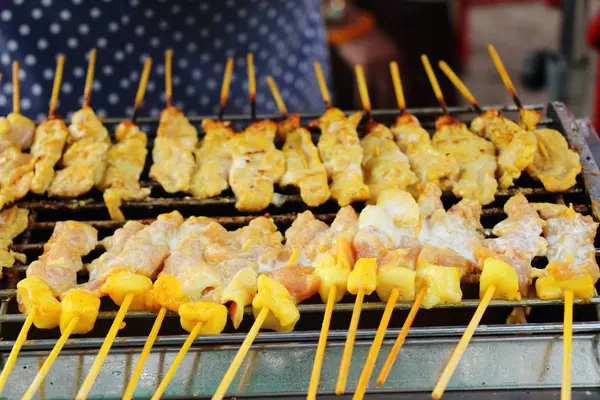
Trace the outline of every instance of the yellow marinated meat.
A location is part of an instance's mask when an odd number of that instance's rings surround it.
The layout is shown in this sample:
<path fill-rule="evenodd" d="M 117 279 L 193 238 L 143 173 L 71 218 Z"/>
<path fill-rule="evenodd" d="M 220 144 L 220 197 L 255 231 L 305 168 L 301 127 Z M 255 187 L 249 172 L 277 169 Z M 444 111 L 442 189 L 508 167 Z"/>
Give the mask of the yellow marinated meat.
<path fill-rule="evenodd" d="M 404 189 L 409 186 L 416 184 L 418 180 L 417 176 L 411 171 L 409 161 L 406 155 L 403 153 L 395 142 L 391 132 L 384 124 L 372 124 L 367 129 L 367 135 L 360 142 L 363 149 L 364 155 L 362 162 L 362 166 L 366 183 L 369 188 L 370 197 L 369 202 L 373 204 L 377 203 L 378 195 L 388 189 Z"/>
<path fill-rule="evenodd" d="M 18 146 L 4 138 L 0 138 L 0 210 L 9 204 L 24 197 L 30 189 L 34 174 L 34 169 L 36 162 L 35 158 L 31 154 L 23 153 Z"/>
<path fill-rule="evenodd" d="M 152 155 L 153 163 L 149 176 L 159 182 L 165 191 L 169 193 L 186 192 L 190 191 L 190 182 L 196 165 L 194 157 L 194 153 L 198 139 L 197 130 L 187 119 L 181 111 L 172 106 L 162 110 Z"/>
<path fill-rule="evenodd" d="M 362 117 L 362 113 L 358 112 L 347 117 L 340 109 L 330 108 L 319 119 L 318 124 L 322 132 L 317 147 L 331 183 L 330 188 L 332 198 L 336 200 L 341 207 L 346 206 L 356 201 L 369 200 L 369 188 L 365 183 L 361 166 L 363 159 L 363 151 L 358 136 L 357 127 Z"/>
<path fill-rule="evenodd" d="M 207 120 L 203 120 L 202 125 L 205 135 L 200 146 L 195 152 L 196 168 L 191 179 L 190 189 L 193 196 L 202 199 L 218 196 L 229 187 L 228 179 L 232 161 L 232 155 L 229 145 L 229 141 L 235 134 L 228 124 L 220 121 Z"/>
<path fill-rule="evenodd" d="M 68 129 L 63 120 L 58 118 L 54 118 L 43 122 L 36 128 L 34 141 L 31 148 L 31 154 L 35 160 L 34 176 L 33 176 L 30 189 L 33 193 L 40 194 L 45 193 L 54 178 L 55 174 L 54 167 L 61 158 L 64 146 L 69 133 Z"/>
<path fill-rule="evenodd" d="M 9 209 L 3 210 L 0 214 L 0 278 L 2 275 L 2 268 L 9 268 L 13 266 L 16 258 L 26 262 L 26 256 L 12 251 L 8 249 L 12 244 L 13 239 L 23 232 L 24 232 L 28 225 L 28 217 L 29 211 L 26 209 L 21 209 L 14 206 Z"/>
<path fill-rule="evenodd" d="M 275 148 L 273 141 L 277 130 L 277 125 L 271 121 L 261 121 L 251 125 L 242 133 L 233 137 L 229 143 L 232 154 L 232 164 L 229 176 L 229 182 L 236 197 L 236 208 L 241 211 L 261 211 L 268 207 L 273 200 L 275 183 L 279 181 L 285 170 L 285 158 L 282 152 Z"/>
<path fill-rule="evenodd" d="M 6 138 L 12 143 L 18 146 L 23 151 L 28 150 L 31 146 L 33 142 L 35 133 L 35 124 L 33 121 L 21 114 L 12 112 L 8 114 L 7 117 L 0 117 L 0 138 Z"/>
<path fill-rule="evenodd" d="M 312 140 L 310 132 L 306 129 L 300 126 L 300 120 L 298 114 L 291 116 L 282 123 L 279 129 L 285 138 L 285 142 L 283 148 L 286 164 L 285 171 L 281 179 L 280 185 L 284 187 L 291 185 L 298 187 L 303 200 L 308 206 L 315 207 L 325 203 L 329 198 L 331 194 L 329 189 L 327 172 L 323 164 L 320 159 L 318 150 Z"/>

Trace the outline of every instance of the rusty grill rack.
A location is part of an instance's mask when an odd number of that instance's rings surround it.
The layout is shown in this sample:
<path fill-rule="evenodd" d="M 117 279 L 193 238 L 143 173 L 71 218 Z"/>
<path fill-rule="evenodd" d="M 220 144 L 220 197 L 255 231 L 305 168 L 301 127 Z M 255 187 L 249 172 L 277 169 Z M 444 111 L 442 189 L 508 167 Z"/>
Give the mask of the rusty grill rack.
<path fill-rule="evenodd" d="M 560 130 L 581 156 L 583 171 L 575 187 L 563 193 L 549 193 L 537 182 L 526 176 L 520 178 L 513 189 L 499 191 L 494 202 L 484 208 L 482 220 L 486 236 L 492 236 L 491 227 L 506 217 L 502 207 L 510 196 L 521 190 L 530 201 L 544 201 L 556 203 L 574 204 L 576 211 L 600 218 L 600 172 L 573 117 L 562 103 L 551 103 L 546 108 L 546 115 L 539 125 Z M 158 214 L 177 209 L 186 217 L 191 215 L 212 217 L 228 229 L 234 229 L 247 224 L 253 218 L 268 212 L 282 232 L 291 224 L 297 213 L 307 209 L 297 192 L 290 190 L 281 193 L 286 201 L 281 207 L 271 206 L 262 213 L 242 214 L 235 209 L 235 199 L 230 192 L 212 199 L 200 200 L 183 195 L 168 195 L 156 183 L 148 181 L 148 164 L 142 177 L 142 186 L 152 187 L 152 196 L 149 200 L 124 202 L 122 208 L 127 218 L 146 223 L 151 222 Z M 100 192 L 93 192 L 75 200 L 51 199 L 41 196 L 29 195 L 17 204 L 21 207 L 29 209 L 29 225 L 26 231 L 16 239 L 12 249 L 26 254 L 30 263 L 39 256 L 57 221 L 73 219 L 86 222 L 98 229 L 100 238 L 107 236 L 124 223 L 110 220 Z M 478 329 L 478 334 L 490 335 L 560 333 L 562 316 L 562 302 L 556 300 L 546 301 L 530 298 L 518 302 L 495 300 L 483 320 L 484 326 Z M 442 306 L 419 313 L 409 337 L 423 337 L 454 336 L 460 333 L 470 318 L 473 309 L 479 303 L 477 286 L 464 283 L 464 300 L 459 304 Z M 9 352 L 25 317 L 18 312 L 16 302 L 16 283 L 25 276 L 26 266 L 17 264 L 11 269 L 6 269 L 0 285 L 0 352 Z M 260 333 L 256 343 L 317 342 L 324 306 L 316 298 L 299 305 L 301 316 L 294 333 Z M 140 350 L 154 320 L 154 314 L 146 312 L 128 312 L 125 320 L 136 321 L 122 329 L 114 346 Z M 65 348 L 76 352 L 99 347 L 116 313 L 116 308 L 109 300 L 103 299 L 100 313 L 95 329 L 85 336 L 69 340 Z M 600 332 L 600 296 L 596 296 L 575 308 L 574 333 Z M 357 341 L 372 339 L 384 307 L 376 295 L 365 298 Z M 229 324 L 224 333 L 216 337 L 199 337 L 194 344 L 201 346 L 235 345 L 241 343 L 252 322 L 251 310 L 246 309 L 246 319 L 236 332 Z M 329 341 L 344 341 L 354 298 L 348 295 L 343 301 L 335 306 L 329 337 Z M 169 313 L 155 345 L 156 348 L 181 345 L 186 337 L 175 314 Z M 51 348 L 59 334 L 58 329 L 42 331 L 33 328 L 23 351 L 37 352 Z M 528 323 L 524 325 L 503 325 L 512 308 L 517 306 L 534 307 Z M 435 119 L 442 111 L 438 108 L 408 110 L 421 120 L 424 127 L 432 132 Z M 412 303 L 399 302 L 387 332 L 396 335 Z M 312 210 L 316 217 L 330 223 L 339 207 L 332 200 Z M 375 110 L 372 115 L 379 122 L 391 124 L 397 115 L 396 110 Z M 463 107 L 449 108 L 453 116 L 466 123 L 475 115 L 473 110 Z M 139 122 L 151 138 L 158 121 L 150 118 L 139 118 Z M 234 116 L 227 118 L 238 128 L 251 122 L 248 116 Z M 497 107 L 513 120 L 519 117 L 515 107 Z M 442 199 L 446 208 L 458 201 L 452 194 L 444 194 Z M 110 130 L 122 119 L 106 118 L 105 123 Z M 537 257 L 533 266 L 543 267 L 547 260 Z M 99 256 L 102 251 L 98 248 L 87 257 L 88 261 Z M 304 122 L 314 119 L 319 115 L 301 115 Z M 197 124 L 203 117 L 191 117 L 190 122 Z M 80 273 L 80 282 L 87 281 L 87 273 Z M 542 104 L 527 107 L 542 110 Z M 257 116 L 263 118 L 280 119 L 275 116 Z M 151 163 L 151 151 L 146 163 Z M 355 206 L 359 210 L 364 206 L 359 204 Z"/>

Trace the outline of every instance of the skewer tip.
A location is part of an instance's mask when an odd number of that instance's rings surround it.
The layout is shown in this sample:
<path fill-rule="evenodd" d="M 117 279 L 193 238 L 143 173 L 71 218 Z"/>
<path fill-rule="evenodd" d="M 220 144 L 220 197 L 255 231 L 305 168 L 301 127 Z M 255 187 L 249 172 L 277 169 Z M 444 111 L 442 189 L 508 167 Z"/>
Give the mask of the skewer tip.
<path fill-rule="evenodd" d="M 165 51 L 165 81 L 166 103 L 167 107 L 171 107 L 172 103 L 172 64 L 173 50 L 169 49 Z"/>
<path fill-rule="evenodd" d="M 429 80 L 437 100 L 442 109 L 444 114 L 448 114 L 447 107 L 445 100 L 437 79 L 434 72 L 429 60 L 426 54 L 421 54 L 421 60 Z"/>
<path fill-rule="evenodd" d="M 523 107 L 517 92 L 509 75 L 500 57 L 498 52 L 492 44 L 488 44 L 488 51 L 497 70 L 500 75 L 503 82 L 508 91 L 511 96 L 513 101 L 520 111 Z"/>
<path fill-rule="evenodd" d="M 249 95 L 251 107 L 251 112 L 252 120 L 255 120 L 256 116 L 256 82 L 253 52 L 249 52 L 247 56 L 247 69 L 248 77 Z"/>
<path fill-rule="evenodd" d="M 231 78 L 232 74 L 233 66 L 233 57 L 228 57 L 226 64 L 225 69 L 223 80 L 221 88 L 219 108 L 219 115 L 218 119 L 221 120 L 223 116 L 228 97 Z"/>
<path fill-rule="evenodd" d="M 368 119 L 371 120 L 371 113 L 372 109 L 369 95 L 365 77 L 364 72 L 362 65 L 355 65 L 355 71 L 359 93 L 363 107 Z"/>
<path fill-rule="evenodd" d="M 313 65 L 322 96 L 326 108 L 331 108 L 331 101 L 330 96 L 325 80 L 321 65 L 318 61 L 315 61 Z"/>

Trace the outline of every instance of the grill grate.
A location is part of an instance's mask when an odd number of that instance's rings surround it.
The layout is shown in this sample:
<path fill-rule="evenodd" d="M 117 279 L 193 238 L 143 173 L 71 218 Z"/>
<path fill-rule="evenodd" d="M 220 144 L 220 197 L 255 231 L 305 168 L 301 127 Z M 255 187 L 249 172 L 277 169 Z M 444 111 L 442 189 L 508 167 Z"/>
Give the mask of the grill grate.
<path fill-rule="evenodd" d="M 546 192 L 540 184 L 525 176 L 518 180 L 514 189 L 498 191 L 495 202 L 484 208 L 482 220 L 487 236 L 491 236 L 491 227 L 506 217 L 502 208 L 507 199 L 520 190 L 531 202 L 573 203 L 577 212 L 598 216 L 597 209 L 600 187 L 595 181 L 598 176 L 598 167 L 588 156 L 589 150 L 577 133 L 572 117 L 562 104 L 553 103 L 548 106 L 548 117 L 544 118 L 541 125 L 557 129 L 565 134 L 571 144 L 582 156 L 584 171 L 575 187 L 562 194 Z M 39 256 L 57 221 L 72 219 L 86 222 L 98 229 L 100 238 L 107 236 L 124 223 L 110 220 L 99 192 L 93 192 L 77 200 L 48 199 L 30 194 L 17 205 L 30 210 L 29 227 L 15 242 L 13 249 L 26 254 L 30 263 Z M 160 213 L 177 209 L 186 217 L 192 215 L 210 216 L 227 228 L 234 229 L 245 225 L 260 213 L 249 215 L 238 212 L 234 206 L 235 200 L 231 192 L 212 199 L 200 200 L 180 195 L 167 195 L 156 183 L 147 181 L 147 165 L 142 186 L 152 187 L 152 198 L 148 200 L 124 202 L 122 208 L 127 218 L 149 223 Z M 562 318 L 562 302 L 554 300 L 524 299 L 519 302 L 494 300 L 482 323 L 490 325 L 477 332 L 496 335 L 501 334 L 541 333 L 559 331 Z M 437 336 L 454 336 L 463 333 L 456 325 L 466 325 L 478 303 L 478 285 L 465 284 L 463 288 L 464 298 L 461 304 L 440 306 L 432 310 L 419 312 L 410 335 Z M 25 277 L 26 265 L 16 265 L 11 269 L 4 269 L 5 276 L 0 282 L 0 351 L 9 351 L 25 318 L 16 308 L 16 284 Z M 299 306 L 301 317 L 294 333 L 261 333 L 257 343 L 316 342 L 325 306 L 315 298 Z M 114 347 L 141 348 L 156 315 L 145 312 L 128 312 L 126 321 L 133 321 L 120 332 Z M 100 314 L 95 329 L 84 337 L 69 340 L 65 349 L 97 348 L 101 343 L 117 310 L 109 299 L 103 299 Z M 271 206 L 264 212 L 269 213 L 282 232 L 290 225 L 297 213 L 307 209 L 297 192 L 291 191 L 282 192 L 286 202 L 280 207 Z M 372 338 L 385 306 L 373 295 L 365 298 L 357 340 Z M 600 296 L 595 296 L 584 304 L 576 306 L 574 316 L 574 332 L 584 332 L 600 329 L 598 311 Z M 346 296 L 343 301 L 335 306 L 331 326 L 330 340 L 343 342 L 354 300 L 354 296 Z M 169 313 L 156 343 L 155 347 L 180 345 L 186 337 L 175 314 Z M 253 321 L 248 314 L 237 333 L 229 324 L 223 334 L 216 337 L 201 337 L 196 340 L 197 345 L 239 344 Z M 59 334 L 58 329 L 47 331 L 32 329 L 23 351 L 33 351 L 51 348 Z M 528 324 L 520 326 L 508 326 L 503 323 L 514 306 L 533 307 Z M 390 325 L 390 332 L 398 332 L 412 303 L 402 302 L 397 304 Z M 437 108 L 408 110 L 416 115 L 428 130 L 432 130 L 434 121 L 441 111 Z M 312 210 L 316 217 L 328 223 L 332 221 L 338 208 L 333 201 Z M 378 122 L 393 123 L 397 111 L 373 111 L 373 116 Z M 475 115 L 469 108 L 450 108 L 451 113 L 458 119 L 467 122 Z M 139 124 L 148 125 L 144 130 L 151 133 L 158 120 L 139 117 Z M 249 124 L 249 117 L 235 116 L 227 119 L 237 124 Z M 444 194 L 443 201 L 446 208 L 458 201 L 453 195 Z M 512 118 L 518 118 L 514 107 L 498 107 Z M 99 256 L 102 250 L 96 249 L 87 257 L 88 261 Z M 543 267 L 547 260 L 540 258 L 534 260 L 534 266 Z M 105 122 L 110 128 L 121 120 L 108 118 Z M 319 115 L 302 115 L 304 122 Z M 87 274 L 82 272 L 79 277 L 82 283 L 87 280 Z M 202 117 L 190 118 L 193 124 L 200 122 Z M 529 107 L 542 110 L 542 105 Z M 359 204 L 357 211 L 364 206 Z"/>

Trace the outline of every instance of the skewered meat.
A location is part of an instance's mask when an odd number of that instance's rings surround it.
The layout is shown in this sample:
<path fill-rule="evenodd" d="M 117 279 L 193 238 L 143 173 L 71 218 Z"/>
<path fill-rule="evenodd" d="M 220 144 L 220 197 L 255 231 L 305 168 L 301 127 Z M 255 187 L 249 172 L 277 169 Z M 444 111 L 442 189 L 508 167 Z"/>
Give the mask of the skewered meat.
<path fill-rule="evenodd" d="M 140 187 L 139 178 L 144 168 L 147 152 L 147 136 L 133 123 L 125 120 L 117 128 L 115 134 L 118 143 L 111 146 L 107 154 L 108 163 L 105 176 L 99 188 L 104 191 L 104 199 L 110 215 L 113 220 L 125 220 L 124 216 L 120 209 L 122 200 L 138 200 L 148 198 L 151 189 Z"/>
<path fill-rule="evenodd" d="M 340 206 L 346 206 L 355 201 L 362 201 L 369 199 L 369 189 L 365 184 L 361 165 L 363 158 L 363 150 L 358 139 L 357 127 L 362 117 L 362 113 L 358 112 L 346 117 L 341 110 L 334 108 L 329 108 L 320 118 L 318 122 L 322 132 L 318 144 L 318 149 L 329 178 L 331 182 L 330 189 L 332 198 L 338 201 Z"/>
<path fill-rule="evenodd" d="M 13 266 L 15 259 L 16 259 L 23 263 L 26 263 L 26 256 L 22 254 L 14 252 L 8 248 L 12 245 L 13 239 L 22 233 L 27 228 L 28 222 L 28 210 L 15 207 L 0 212 L 0 278 L 2 275 L 2 268 L 8 268 Z"/>
<path fill-rule="evenodd" d="M 70 197 L 76 197 L 89 191 L 92 187 L 100 185 L 105 173 L 107 160 L 107 152 L 110 146 L 110 140 L 108 132 L 90 107 L 85 107 L 74 113 L 66 142 L 68 147 L 62 158 L 63 169 L 58 170 L 48 190 L 49 196 Z"/>
<path fill-rule="evenodd" d="M 236 208 L 241 211 L 259 211 L 264 209 L 273 201 L 274 189 L 274 184 L 279 181 L 285 170 L 285 159 L 283 153 L 275 147 L 273 141 L 278 127 L 273 121 L 261 121 L 251 125 L 241 134 L 234 136 L 230 141 L 229 145 L 233 156 L 231 169 L 229 175 L 229 182 L 236 197 Z"/>
<path fill-rule="evenodd" d="M 92 270 L 90 276 L 90 281 L 95 280 L 103 282 L 111 275 L 121 272 L 127 272 L 152 278 L 156 276 L 165 259 L 169 255 L 170 247 L 170 243 L 183 221 L 183 219 L 179 212 L 175 211 L 170 213 L 159 215 L 156 221 L 135 233 L 125 244 L 122 250 L 117 256 L 106 259 L 96 265 Z"/>
<path fill-rule="evenodd" d="M 220 194 L 229 187 L 228 178 L 232 160 L 231 151 L 229 147 L 229 140 L 234 136 L 234 132 L 226 123 L 219 121 L 207 120 L 203 120 L 202 125 L 205 135 L 200 147 L 196 151 L 195 155 L 196 163 L 196 169 L 192 177 L 190 186 L 191 192 L 196 198 L 204 199 L 216 196 Z"/>
<path fill-rule="evenodd" d="M 423 190 L 428 182 L 432 182 L 444 189 L 450 189 L 458 174 L 459 168 L 455 160 L 450 156 L 438 150 L 432 146 L 430 135 L 426 130 L 422 128 L 417 118 L 410 114 L 404 114 L 397 118 L 396 124 L 391 129 L 400 148 L 407 156 L 410 162 L 410 165 L 419 180 L 416 192 L 419 193 Z"/>
<path fill-rule="evenodd" d="M 31 155 L 26 153 L 22 153 L 18 145 L 12 143 L 4 138 L 0 138 L 0 210 L 7 204 L 23 198 L 29 191 L 34 174 L 35 158 Z"/>
<path fill-rule="evenodd" d="M 82 258 L 95 248 L 97 241 L 97 233 L 96 229 L 87 224 L 75 221 L 67 221 L 65 222 L 57 222 L 52 236 L 44 246 L 44 253 L 27 268 L 27 278 L 38 277 L 48 285 L 55 297 L 59 296 L 77 285 L 77 272 L 83 268 Z"/>
<path fill-rule="evenodd" d="M 483 205 L 493 202 L 498 185 L 495 177 L 496 165 L 495 149 L 493 144 L 468 130 L 465 124 L 455 120 L 449 116 L 445 115 L 436 120 L 436 131 L 432 140 L 433 146 L 440 151 L 451 156 L 456 160 L 460 168 L 458 177 L 452 188 L 453 193 L 458 197 L 476 200 Z"/>
<path fill-rule="evenodd" d="M 409 161 L 406 155 L 402 152 L 394 141 L 394 137 L 389 129 L 384 124 L 371 124 L 367 129 L 367 135 L 360 142 L 364 152 L 362 166 L 365 178 L 365 182 L 369 188 L 370 198 L 370 203 L 376 204 L 380 193 L 388 189 L 403 189 L 418 182 L 417 176 L 411 171 Z"/>
<path fill-rule="evenodd" d="M 476 253 L 482 262 L 488 258 L 495 258 L 503 261 L 510 265 L 516 272 L 518 276 L 518 285 L 521 295 L 527 296 L 532 282 L 532 268 L 531 264 L 535 256 L 542 256 L 546 254 L 547 243 L 545 239 L 540 236 L 546 224 L 539 216 L 533 204 L 529 203 L 525 197 L 520 193 L 507 200 L 504 209 L 508 217 L 494 226 L 493 231 L 497 238 L 484 240 L 484 248 L 477 248 Z"/>
<path fill-rule="evenodd" d="M 554 214 L 547 219 L 544 231 L 544 236 L 548 242 L 547 257 L 549 263 L 545 270 L 545 276 L 540 277 L 536 282 L 536 290 L 539 297 L 543 299 L 563 298 L 565 290 L 572 290 L 576 297 L 588 298 L 594 295 L 594 284 L 598 279 L 600 271 L 596 260 L 594 242 L 598 226 L 591 216 L 585 216 L 576 212 L 570 207 L 563 206 L 561 207 L 551 207 L 551 213 L 541 211 L 542 215 Z M 548 212 L 548 207 L 541 206 L 543 210 Z"/>
<path fill-rule="evenodd" d="M 299 115 L 296 114 L 291 116 L 282 123 L 279 131 L 285 138 L 285 143 L 283 147 L 286 163 L 286 168 L 279 184 L 283 187 L 290 185 L 298 187 L 303 201 L 309 206 L 315 207 L 325 203 L 331 195 L 328 184 L 327 172 L 319 157 L 319 153 L 313 142 L 309 131 L 301 127 Z"/>
<path fill-rule="evenodd" d="M 5 117 L 0 117 L 0 138 L 6 138 L 12 143 L 18 146 L 22 150 L 28 150 L 33 143 L 35 131 L 35 125 L 33 121 L 26 117 L 18 113 L 10 113 Z"/>
<path fill-rule="evenodd" d="M 471 124 L 471 130 L 479 135 L 484 137 L 491 141 L 496 147 L 498 151 L 498 168 L 500 176 L 498 180 L 500 188 L 506 189 L 512 186 L 515 179 L 519 178 L 522 171 L 529 166 L 534 160 L 537 141 L 535 135 L 531 132 L 524 129 L 515 123 L 500 115 L 497 110 L 492 109 L 485 112 L 473 120 Z"/>
<path fill-rule="evenodd" d="M 197 130 L 187 119 L 181 111 L 174 107 L 168 107 L 162 111 L 153 151 L 153 164 L 150 170 L 150 177 L 158 181 L 167 193 L 188 192 L 190 188 L 190 181 L 195 167 L 194 152 L 198 139 Z"/>
<path fill-rule="evenodd" d="M 69 132 L 63 120 L 58 118 L 55 118 L 45 121 L 36 128 L 34 141 L 30 151 L 35 160 L 35 168 L 30 190 L 34 193 L 39 194 L 44 194 L 54 178 L 55 174 L 54 168 L 56 164 L 61 158 L 64 146 Z"/>

